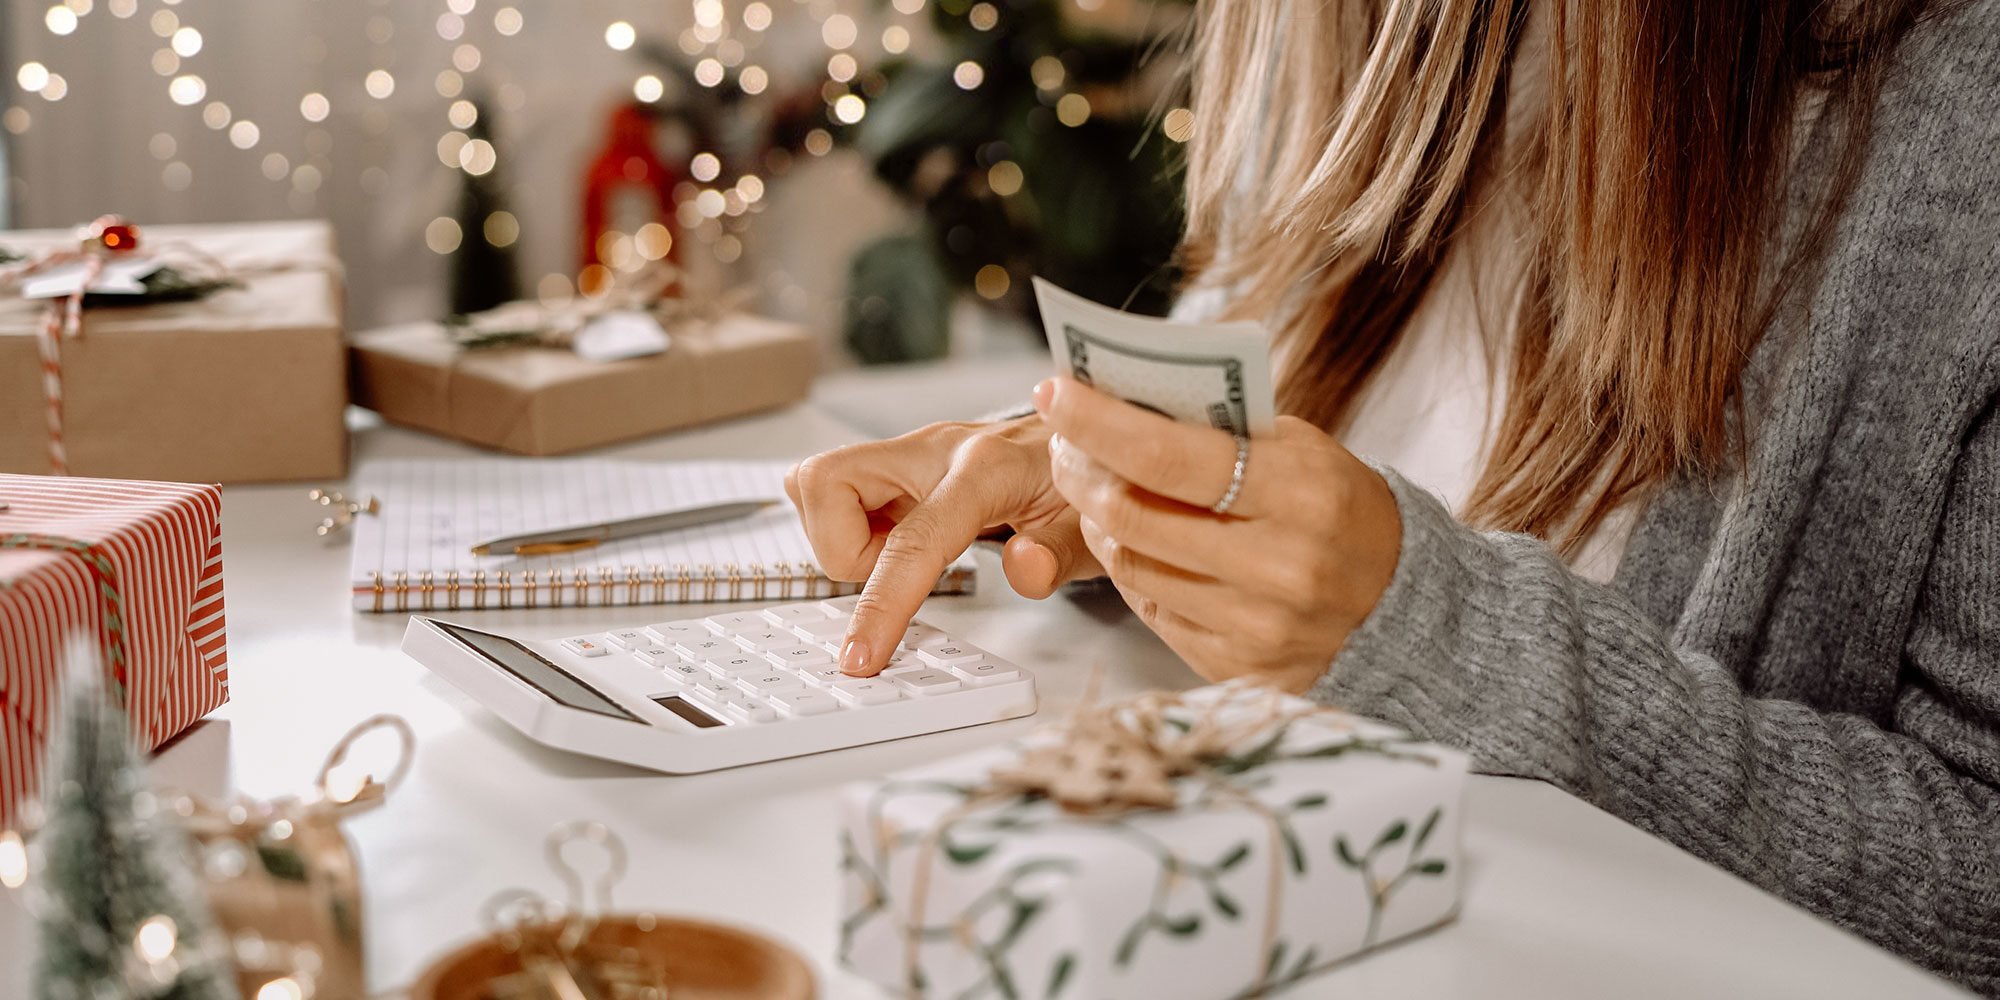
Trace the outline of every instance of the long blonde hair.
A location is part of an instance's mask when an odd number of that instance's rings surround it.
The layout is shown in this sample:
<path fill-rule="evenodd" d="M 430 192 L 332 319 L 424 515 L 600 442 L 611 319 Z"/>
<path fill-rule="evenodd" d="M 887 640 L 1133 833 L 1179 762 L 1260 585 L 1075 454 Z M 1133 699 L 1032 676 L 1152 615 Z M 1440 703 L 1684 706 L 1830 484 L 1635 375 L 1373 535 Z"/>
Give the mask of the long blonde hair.
<path fill-rule="evenodd" d="M 1512 164 L 1533 218 L 1514 317 L 1504 407 L 1467 512 L 1476 523 L 1539 534 L 1571 549 L 1624 500 L 1681 472 L 1712 472 L 1729 458 L 1742 371 L 1791 269 L 1823 240 L 1857 169 L 1884 55 L 1918 14 L 1915 0 L 1848 3 L 1834 25 L 1825 0 L 1551 0 L 1546 109 L 1524 162 Z M 1272 326 L 1281 360 L 1280 409 L 1337 430 L 1425 291 L 1465 210 L 1468 176 L 1492 154 L 1528 0 L 1201 0 L 1193 78 L 1195 128 L 1188 147 L 1186 265 L 1200 282 L 1230 289 L 1229 316 L 1261 319 Z M 1815 220 L 1776 269 L 1770 251 L 1798 103 L 1807 87 L 1824 88 L 1844 142 Z"/>

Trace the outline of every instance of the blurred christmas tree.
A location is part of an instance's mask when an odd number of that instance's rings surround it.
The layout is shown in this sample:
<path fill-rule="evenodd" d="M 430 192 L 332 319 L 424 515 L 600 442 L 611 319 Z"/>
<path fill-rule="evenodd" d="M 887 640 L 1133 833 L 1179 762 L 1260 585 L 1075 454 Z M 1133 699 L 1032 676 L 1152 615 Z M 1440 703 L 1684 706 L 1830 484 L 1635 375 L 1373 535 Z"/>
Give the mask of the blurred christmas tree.
<path fill-rule="evenodd" d="M 97 998 L 145 998 L 161 1000 L 236 1000 L 233 972 L 212 931 L 203 890 L 189 863 L 185 837 L 154 800 L 129 740 L 127 716 L 100 684 L 95 657 L 84 654 L 85 667 L 69 677 L 51 768 L 46 778 L 47 821 L 34 842 L 42 883 L 36 908 L 41 939 L 33 978 L 37 1000 L 93 1000 Z"/>
<path fill-rule="evenodd" d="M 971 289 L 983 298 L 1031 311 L 1030 276 L 1039 275 L 1095 300 L 1145 313 L 1163 312 L 1178 278 L 1172 255 L 1183 225 L 1174 151 L 1192 119 L 1165 99 L 1180 82 L 1176 65 L 1155 57 L 1186 22 L 1188 6 L 1181 0 L 934 0 L 931 21 L 946 50 L 941 61 L 884 65 L 888 84 L 866 111 L 851 142 L 884 181 L 921 207 L 924 223 L 919 233 L 891 237 L 859 255 L 851 272 L 848 344 L 866 361 L 940 356 L 946 348 L 945 313 L 952 291 Z"/>
<path fill-rule="evenodd" d="M 1191 0 L 892 0 L 897 16 L 928 15 L 936 45 L 920 43 L 892 16 L 881 37 L 888 61 L 867 67 L 854 54 L 861 32 L 849 16 L 813 10 L 830 56 L 818 82 L 782 90 L 754 59 L 773 11 L 761 0 L 742 7 L 748 34 L 734 34 L 719 0 L 696 0 L 697 23 L 673 44 L 649 39 L 638 51 L 659 73 L 648 77 L 648 111 L 673 125 L 685 154 L 673 162 L 689 174 L 687 210 L 708 196 L 711 212 L 682 212 L 682 226 L 723 246 L 755 214 L 764 176 L 781 176 L 796 159 L 847 146 L 864 156 L 881 179 L 920 210 L 921 226 L 868 245 L 851 261 L 845 322 L 848 345 L 863 361 L 904 361 L 944 354 L 950 305 L 965 290 L 1022 313 L 1033 312 L 1029 278 L 1038 274 L 1095 300 L 1145 313 L 1163 312 L 1179 277 L 1172 256 L 1183 226 L 1176 154 L 1192 116 L 1171 100 L 1182 81 L 1176 41 L 1190 22 Z"/>
<path fill-rule="evenodd" d="M 452 257 L 450 279 L 450 312 L 461 315 L 490 309 L 521 297 L 513 248 L 519 229 L 518 221 L 506 208 L 503 185 L 497 167 L 498 160 L 486 102 L 474 98 L 470 103 L 475 118 L 463 131 L 467 139 L 461 150 L 460 199 L 456 217 L 463 237 Z"/>

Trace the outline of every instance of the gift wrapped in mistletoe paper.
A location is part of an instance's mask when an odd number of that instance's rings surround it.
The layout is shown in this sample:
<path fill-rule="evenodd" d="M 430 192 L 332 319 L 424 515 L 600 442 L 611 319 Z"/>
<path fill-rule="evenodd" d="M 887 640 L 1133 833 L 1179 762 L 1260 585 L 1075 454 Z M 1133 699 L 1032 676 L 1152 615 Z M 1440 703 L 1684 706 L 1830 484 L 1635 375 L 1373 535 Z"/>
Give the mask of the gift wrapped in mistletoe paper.
<path fill-rule="evenodd" d="M 1460 804 L 1468 758 L 1377 724 L 1264 689 L 1233 684 L 1082 709 L 1067 724 L 1013 745 L 853 785 L 842 796 L 843 905 L 839 955 L 846 966 L 901 995 L 926 997 L 1231 998 L 1269 993 L 1367 950 L 1445 922 L 1457 911 L 1460 881 Z"/>

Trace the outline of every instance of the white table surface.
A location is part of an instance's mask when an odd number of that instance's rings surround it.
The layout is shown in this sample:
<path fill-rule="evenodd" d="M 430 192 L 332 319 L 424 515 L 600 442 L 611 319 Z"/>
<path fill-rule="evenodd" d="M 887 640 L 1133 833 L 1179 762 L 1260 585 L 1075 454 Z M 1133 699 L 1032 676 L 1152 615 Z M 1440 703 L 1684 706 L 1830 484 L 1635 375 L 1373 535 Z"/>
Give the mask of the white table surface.
<path fill-rule="evenodd" d="M 616 898 L 623 907 L 695 914 L 757 928 L 796 947 L 815 967 L 827 998 L 879 998 L 878 990 L 831 965 L 838 908 L 835 790 L 840 784 L 998 741 L 1073 707 L 1092 663 L 1105 665 L 1107 697 L 1195 683 L 1192 674 L 1114 600 L 1024 600 L 1010 591 L 986 553 L 976 596 L 934 599 L 924 617 L 1036 671 L 1043 709 L 1035 718 L 704 775 L 669 777 L 547 749 L 526 740 L 398 651 L 403 616 L 353 613 L 347 600 L 348 552 L 312 537 L 317 513 L 298 485 L 225 489 L 225 572 L 232 701 L 154 762 L 159 780 L 215 794 L 228 787 L 265 797 L 303 790 L 331 744 L 352 724 L 379 711 L 403 715 L 419 734 L 412 776 L 384 807 L 349 824 L 365 869 L 370 987 L 384 992 L 409 983 L 430 958 L 473 933 L 481 903 L 504 886 L 559 891 L 542 858 L 543 835 L 558 821 L 595 818 L 614 827 L 632 849 L 633 865 Z M 1965 995 L 1907 964 L 1546 784 L 1480 776 L 1469 787 L 1464 911 L 1455 924 L 1298 985 L 1288 997 L 1936 997 Z M 615 449 L 618 457 L 793 457 L 856 439 L 852 429 L 810 407 Z M 555 636 L 677 616 L 666 609 L 478 612 L 482 625 L 529 636 Z M 0 997 L 25 996 L 30 935 L 15 901 L 0 892 Z M 373 427 L 356 440 L 359 455 L 460 455 L 468 449 L 401 431 Z"/>

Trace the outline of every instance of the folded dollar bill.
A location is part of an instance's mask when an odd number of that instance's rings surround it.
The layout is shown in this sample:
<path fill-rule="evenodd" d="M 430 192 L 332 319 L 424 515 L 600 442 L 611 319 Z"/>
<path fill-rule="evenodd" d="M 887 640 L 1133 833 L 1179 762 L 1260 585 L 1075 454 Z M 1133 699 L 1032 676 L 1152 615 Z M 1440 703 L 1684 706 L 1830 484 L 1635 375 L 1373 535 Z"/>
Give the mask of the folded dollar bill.
<path fill-rule="evenodd" d="M 1180 421 L 1207 425 L 1244 435 L 1267 434 L 1273 426 L 1275 406 L 1268 333 L 1256 322 L 1189 323 L 1138 316 L 1101 306 L 1036 277 L 1033 284 L 1056 369 L 1112 395 Z"/>

